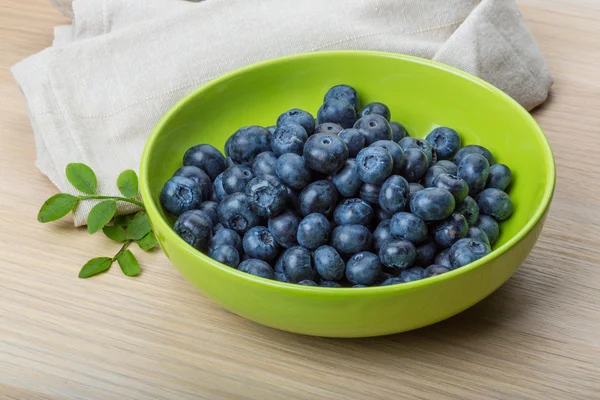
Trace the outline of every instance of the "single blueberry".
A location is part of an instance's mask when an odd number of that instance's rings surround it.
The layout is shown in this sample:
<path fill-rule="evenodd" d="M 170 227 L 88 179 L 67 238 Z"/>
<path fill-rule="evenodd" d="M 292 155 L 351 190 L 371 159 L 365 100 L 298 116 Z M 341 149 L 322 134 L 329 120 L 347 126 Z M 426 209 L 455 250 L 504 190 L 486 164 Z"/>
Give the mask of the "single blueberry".
<path fill-rule="evenodd" d="M 449 257 L 453 270 L 469 264 L 487 255 L 491 252 L 490 248 L 486 244 L 470 239 L 461 239 L 450 248 Z"/>
<path fill-rule="evenodd" d="M 458 167 L 457 176 L 465 180 L 468 185 L 469 191 L 468 195 L 472 196 L 484 189 L 489 175 L 489 164 L 486 158 L 478 154 L 474 153 L 464 157 Z"/>
<path fill-rule="evenodd" d="M 248 204 L 252 211 L 259 216 L 266 217 L 276 216 L 285 210 L 288 202 L 288 192 L 286 186 L 276 177 L 269 175 L 253 178 L 246 186 L 245 193 L 248 200 Z"/>
<path fill-rule="evenodd" d="M 299 224 L 297 232 L 297 240 L 300 245 L 310 250 L 314 250 L 328 243 L 331 229 L 328 219 L 324 215 L 317 213 L 313 213 L 306 216 Z"/>
<path fill-rule="evenodd" d="M 423 186 L 428 187 L 434 187 L 435 185 L 434 183 L 438 176 L 442 175 L 443 174 L 447 174 L 447 172 L 444 168 L 439 166 L 434 165 L 430 167 L 429 167 L 424 175 L 421 179 Z"/>
<path fill-rule="evenodd" d="M 313 182 L 306 187 L 301 193 L 299 198 L 300 208 L 302 216 L 306 216 L 312 213 L 320 213 L 326 216 L 331 216 L 337 203 L 338 194 L 333 183 L 327 180 L 322 180 Z"/>
<path fill-rule="evenodd" d="M 279 250 L 279 246 L 270 232 L 265 226 L 255 226 L 246 232 L 243 238 L 243 247 L 245 252 L 249 257 L 268 261 L 272 260 L 276 257 Z"/>
<path fill-rule="evenodd" d="M 222 245 L 210 253 L 209 256 L 214 260 L 233 268 L 237 268 L 237 267 L 240 262 L 240 257 L 238 251 L 233 246 L 229 245 Z"/>
<path fill-rule="evenodd" d="M 508 194 L 501 190 L 493 188 L 489 188 L 482 191 L 477 197 L 477 203 L 481 213 L 494 217 L 499 221 L 503 221 L 509 218 L 513 212 L 513 204 Z"/>
<path fill-rule="evenodd" d="M 416 249 L 412 242 L 404 240 L 389 240 L 383 244 L 379 252 L 379 257 L 384 266 L 386 266 L 389 272 L 396 273 L 412 266 L 416 257 Z"/>
<path fill-rule="evenodd" d="M 341 196 L 347 198 L 355 196 L 359 191 L 363 183 L 355 172 L 355 159 L 348 159 L 345 164 L 333 177 L 332 181 L 337 190 Z"/>
<path fill-rule="evenodd" d="M 346 102 L 350 103 L 355 110 L 358 111 L 360 104 L 359 96 L 355 89 L 348 85 L 343 84 L 334 86 L 328 90 L 324 97 L 324 102 L 333 99 L 346 101 Z"/>
<path fill-rule="evenodd" d="M 381 186 L 376 184 L 364 183 L 361 187 L 359 193 L 359 197 L 363 200 L 371 204 L 378 205 L 379 203 L 379 195 L 381 190 Z"/>
<path fill-rule="evenodd" d="M 426 172 L 428 168 L 429 162 L 425 153 L 421 150 L 417 148 L 411 148 L 404 151 L 404 165 L 402 169 L 401 174 L 409 182 L 418 182 Z"/>
<path fill-rule="evenodd" d="M 312 180 L 311 172 L 302 156 L 292 153 L 287 153 L 278 158 L 276 169 L 276 173 L 283 183 L 284 183 L 289 187 L 293 189 L 300 190 L 307 186 Z"/>
<path fill-rule="evenodd" d="M 370 285 L 374 283 L 382 272 L 382 264 L 378 256 L 369 252 L 365 251 L 357 254 L 351 257 L 346 266 L 346 277 L 353 285 Z"/>
<path fill-rule="evenodd" d="M 213 185 L 213 192 L 217 198 L 217 202 L 220 202 L 227 194 L 224 189 L 222 183 L 223 172 L 215 178 Z"/>
<path fill-rule="evenodd" d="M 273 270 L 270 265 L 266 262 L 262 260 L 254 259 L 248 259 L 241 262 L 238 267 L 238 270 L 256 276 L 268 279 L 274 279 L 274 274 Z"/>
<path fill-rule="evenodd" d="M 204 251 L 207 249 L 209 241 L 212 235 L 210 219 L 205 213 L 198 210 L 191 210 L 181 214 L 174 225 L 174 230 L 184 241 L 200 251 Z"/>
<path fill-rule="evenodd" d="M 201 144 L 192 147 L 185 152 L 183 159 L 183 166 L 195 166 L 201 169 L 207 173 L 211 180 L 215 180 L 216 176 L 225 170 L 226 166 L 225 158 L 221 152 L 211 145 L 207 144 Z"/>
<path fill-rule="evenodd" d="M 430 142 L 439 160 L 448 160 L 453 158 L 461 146 L 461 139 L 458 133 L 453 129 L 446 127 L 437 127 L 427 135 L 426 140 Z"/>
<path fill-rule="evenodd" d="M 383 116 L 376 114 L 372 114 L 361 118 L 354 124 L 353 128 L 358 129 L 365 137 L 367 147 L 378 140 L 392 140 L 392 130 L 390 124 Z"/>
<path fill-rule="evenodd" d="M 251 168 L 247 166 L 243 165 L 236 165 L 227 169 L 222 173 L 221 178 L 221 183 L 222 187 L 226 194 L 230 194 L 239 192 L 243 193 L 248 182 L 254 178 L 254 174 Z"/>
<path fill-rule="evenodd" d="M 363 200 L 356 198 L 347 199 L 342 202 L 335 208 L 333 216 L 334 216 L 334 221 L 339 225 L 352 224 L 369 225 L 373 219 L 374 211 L 370 204 Z"/>
<path fill-rule="evenodd" d="M 410 202 L 410 200 L 414 194 L 415 193 L 419 191 L 424 189 L 424 186 L 420 184 L 415 182 L 411 182 L 410 184 L 409 182 L 409 191 L 408 202 Z"/>
<path fill-rule="evenodd" d="M 319 284 L 320 287 L 339 288 L 343 287 L 342 286 L 342 285 L 336 282 L 330 281 L 321 281 Z"/>
<path fill-rule="evenodd" d="M 314 132 L 315 126 L 315 119 L 311 114 L 306 111 L 295 108 L 280 115 L 277 120 L 277 126 L 282 126 L 289 123 L 297 124 L 304 128 L 306 134 L 311 136 Z"/>
<path fill-rule="evenodd" d="M 387 213 L 394 214 L 405 209 L 408 204 L 408 199 L 410 191 L 409 184 L 404 178 L 398 175 L 392 175 L 382 185 L 379 195 L 379 206 Z"/>
<path fill-rule="evenodd" d="M 363 182 L 374 184 L 382 184 L 391 174 L 393 170 L 393 159 L 386 149 L 379 147 L 368 147 L 361 150 L 357 156 L 356 159 L 355 169 L 357 174 Z"/>
<path fill-rule="evenodd" d="M 436 265 L 441 265 L 449 269 L 453 269 L 452 265 L 449 258 L 450 252 L 450 248 L 441 251 L 437 254 L 434 261 Z"/>
<path fill-rule="evenodd" d="M 348 158 L 348 149 L 342 140 L 335 134 L 313 134 L 306 142 L 304 146 L 303 155 L 306 162 L 310 169 L 328 175 L 337 172 L 345 163 Z"/>
<path fill-rule="evenodd" d="M 418 149 L 424 152 L 427 158 L 428 162 L 428 166 L 433 165 L 437 160 L 437 156 L 435 151 L 431 143 L 426 140 L 415 138 L 409 137 L 405 137 L 398 143 L 405 152 L 410 149 Z"/>
<path fill-rule="evenodd" d="M 384 243 L 388 241 L 393 239 L 390 228 L 391 220 L 385 220 L 380 222 L 375 230 L 372 235 L 373 247 L 378 254 L 380 250 Z"/>
<path fill-rule="evenodd" d="M 372 143 L 370 147 L 382 147 L 387 150 L 392 158 L 394 167 L 392 173 L 397 175 L 400 174 L 404 165 L 404 152 L 400 146 L 396 142 L 389 140 L 380 140 Z"/>
<path fill-rule="evenodd" d="M 489 216 L 484 214 L 480 214 L 478 219 L 475 225 L 484 232 L 487 236 L 489 240 L 489 244 L 493 247 L 496 242 L 500 233 L 500 229 L 498 224 L 495 219 Z"/>
<path fill-rule="evenodd" d="M 344 261 L 337 251 L 332 246 L 324 245 L 315 250 L 313 257 L 315 266 L 318 273 L 322 279 L 330 281 L 336 281 L 341 279 L 344 277 L 346 265 L 345 265 Z"/>
<path fill-rule="evenodd" d="M 293 123 L 287 123 L 283 125 L 279 125 L 275 132 L 271 137 L 271 148 L 276 157 L 286 153 L 295 153 L 301 155 L 304 149 L 304 145 L 308 138 L 308 135 L 305 129 L 300 125 Z"/>
<path fill-rule="evenodd" d="M 306 279 L 308 280 L 303 280 L 297 283 L 300 285 L 307 286 L 319 286 L 316 282 Z"/>
<path fill-rule="evenodd" d="M 389 277 L 381 282 L 378 286 L 387 286 L 399 284 L 404 283 L 404 282 L 400 277 L 396 277 L 392 276 L 393 277 Z"/>
<path fill-rule="evenodd" d="M 353 128 L 345 129 L 338 133 L 338 137 L 342 140 L 348 149 L 349 157 L 353 158 L 357 155 L 359 151 L 365 147 L 366 141 L 364 135 L 358 130 Z"/>
<path fill-rule="evenodd" d="M 329 99 L 324 102 L 317 112 L 317 124 L 322 124 L 328 122 L 337 124 L 344 128 L 352 128 L 356 120 L 356 111 L 352 105 L 348 101 L 333 99 Z"/>
<path fill-rule="evenodd" d="M 467 156 L 471 154 L 477 154 L 481 155 L 487 159 L 489 165 L 495 164 L 495 160 L 493 154 L 489 150 L 484 147 L 477 145 L 468 145 L 461 148 L 456 154 L 453 159 L 454 164 L 459 166 L 463 159 Z"/>
<path fill-rule="evenodd" d="M 160 196 L 160 201 L 163 207 L 170 213 L 176 216 L 178 216 L 187 211 L 199 208 L 203 198 L 200 186 L 192 179 L 179 176 L 174 176 L 166 182 L 161 191 Z"/>
<path fill-rule="evenodd" d="M 455 201 L 453 196 L 448 190 L 439 188 L 426 188 L 415 193 L 412 197 L 410 203 L 410 211 L 425 221 L 438 221 L 446 218 L 451 215 L 455 207 Z"/>
<path fill-rule="evenodd" d="M 447 173 L 442 173 L 436 177 L 433 183 L 435 187 L 442 188 L 448 190 L 454 196 L 456 203 L 460 203 L 467 197 L 469 189 L 467 182 L 460 178 L 454 175 Z"/>
<path fill-rule="evenodd" d="M 289 211 L 285 211 L 278 215 L 268 219 L 268 226 L 269 230 L 279 245 L 284 248 L 288 248 L 297 244 L 297 233 L 300 220 L 295 214 Z"/>
<path fill-rule="evenodd" d="M 206 212 L 209 216 L 211 220 L 212 224 L 211 226 L 213 226 L 219 223 L 218 214 L 218 203 L 211 201 L 206 201 L 202 203 L 201 202 L 199 209 L 200 210 Z"/>
<path fill-rule="evenodd" d="M 252 165 L 255 157 L 262 152 L 271 150 L 271 134 L 266 128 L 258 126 L 248 126 L 241 128 L 232 135 L 229 145 L 229 155 L 233 160 L 237 164 Z"/>
<path fill-rule="evenodd" d="M 339 134 L 343 129 L 339 124 L 328 122 L 317 125 L 314 132 L 316 134 L 320 133 Z"/>
<path fill-rule="evenodd" d="M 479 208 L 476 201 L 472 197 L 468 196 L 461 202 L 456 204 L 455 211 L 460 213 L 464 216 L 467 221 L 469 225 L 475 225 L 479 217 Z"/>
<path fill-rule="evenodd" d="M 491 243 L 490 245 L 489 239 L 486 233 L 482 230 L 479 228 L 475 226 L 471 226 L 468 230 L 467 237 L 473 240 L 478 241 L 485 244 L 489 247 L 491 248 Z"/>
<path fill-rule="evenodd" d="M 458 166 L 451 161 L 447 160 L 439 160 L 433 165 L 439 166 L 445 169 L 446 169 L 447 173 L 454 175 L 456 175 L 456 174 L 458 170 Z"/>
<path fill-rule="evenodd" d="M 392 218 L 390 224 L 390 232 L 394 238 L 406 240 L 418 245 L 424 242 L 427 238 L 428 231 L 427 226 L 423 220 L 417 215 L 406 212 L 397 212 Z"/>
<path fill-rule="evenodd" d="M 401 271 L 400 276 L 401 280 L 406 283 L 423 279 L 428 276 L 426 275 L 426 270 L 421 267 L 417 266 L 406 270 Z"/>
<path fill-rule="evenodd" d="M 490 166 L 488 179 L 486 185 L 487 188 L 493 188 L 505 191 L 510 184 L 512 179 L 512 172 L 510 168 L 503 164 L 495 164 Z"/>
<path fill-rule="evenodd" d="M 213 190 L 213 184 L 209 176 L 201 169 L 195 166 L 189 165 L 191 166 L 184 166 L 180 168 L 175 172 L 173 176 L 179 176 L 189 178 L 196 182 L 200 187 L 204 201 L 210 200 L 212 196 Z"/>
<path fill-rule="evenodd" d="M 282 258 L 282 268 L 286 281 L 292 283 L 297 283 L 304 280 L 314 280 L 316 277 L 316 272 L 311 262 L 311 254 L 308 250 L 300 246 L 294 246 L 285 251 Z"/>
<path fill-rule="evenodd" d="M 468 223 L 462 214 L 454 212 L 451 216 L 437 224 L 434 234 L 435 240 L 441 250 L 450 247 L 459 240 L 466 237 L 468 232 Z"/>
<path fill-rule="evenodd" d="M 224 227 L 231 229 L 242 235 L 251 228 L 260 224 L 261 218 L 250 209 L 249 203 L 247 197 L 242 193 L 235 193 L 225 197 L 220 203 L 218 207 L 218 213 L 220 222 L 222 223 Z"/>
<path fill-rule="evenodd" d="M 407 130 L 404 125 L 400 123 L 395 121 L 391 121 L 390 124 L 392 131 L 392 140 L 397 143 L 402 139 L 405 137 L 410 136 Z"/>
<path fill-rule="evenodd" d="M 273 152 L 269 151 L 265 151 L 257 155 L 254 160 L 252 165 L 252 169 L 255 175 L 256 176 L 271 175 L 276 176 L 276 167 L 278 158 Z"/>
<path fill-rule="evenodd" d="M 336 227 L 333 231 L 331 241 L 331 246 L 335 248 L 341 255 L 350 255 L 365 251 L 370 249 L 372 244 L 372 237 L 371 233 L 367 227 L 362 225 L 353 224 L 349 225 L 341 225 Z"/>
<path fill-rule="evenodd" d="M 440 275 L 448 272 L 452 269 L 445 266 L 437 264 L 430 264 L 425 270 L 425 277 L 430 277 Z"/>
<path fill-rule="evenodd" d="M 242 240 L 239 234 L 233 230 L 227 228 L 223 228 L 215 232 L 214 235 L 210 241 L 209 251 L 213 252 L 221 246 L 226 245 L 233 246 L 240 254 L 242 251 Z"/>
<path fill-rule="evenodd" d="M 379 115 L 385 118 L 389 122 L 391 118 L 391 113 L 389 108 L 385 104 L 378 102 L 373 102 L 368 104 L 364 107 L 360 113 L 360 118 L 370 115 Z"/>
<path fill-rule="evenodd" d="M 429 265 L 433 263 L 435 259 L 437 252 L 437 245 L 434 239 L 428 237 L 426 241 L 422 244 L 416 248 L 416 253 L 415 264 L 420 265 Z"/>

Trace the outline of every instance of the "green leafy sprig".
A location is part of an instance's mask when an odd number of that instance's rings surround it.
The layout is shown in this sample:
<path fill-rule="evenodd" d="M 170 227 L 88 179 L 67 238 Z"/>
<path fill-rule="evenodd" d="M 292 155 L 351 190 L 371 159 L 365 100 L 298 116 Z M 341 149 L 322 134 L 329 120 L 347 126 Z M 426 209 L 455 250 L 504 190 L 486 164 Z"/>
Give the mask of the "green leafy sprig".
<path fill-rule="evenodd" d="M 87 219 L 87 228 L 90 235 L 101 230 L 109 239 L 122 244 L 120 250 L 112 257 L 99 257 L 90 259 L 82 268 L 79 273 L 79 278 L 87 278 L 106 271 L 110 268 L 115 261 L 119 264 L 123 273 L 127 276 L 136 276 L 140 274 L 141 270 L 139 263 L 132 252 L 128 248 L 132 242 L 136 242 L 142 250 L 149 251 L 157 245 L 157 240 L 151 228 L 143 203 L 135 199 L 138 195 L 138 178 L 134 170 L 122 171 L 117 180 L 117 186 L 123 197 L 97 195 L 97 178 L 93 170 L 87 165 L 80 163 L 69 163 L 66 168 L 66 177 L 72 185 L 85 195 L 77 196 L 65 193 L 60 193 L 51 197 L 42 205 L 37 218 L 39 222 L 45 223 L 55 221 L 62 218 L 77 207 L 80 201 L 93 200 L 102 200 L 91 209 Z M 127 215 L 115 216 L 118 201 L 132 203 L 144 209 L 134 215 Z"/>

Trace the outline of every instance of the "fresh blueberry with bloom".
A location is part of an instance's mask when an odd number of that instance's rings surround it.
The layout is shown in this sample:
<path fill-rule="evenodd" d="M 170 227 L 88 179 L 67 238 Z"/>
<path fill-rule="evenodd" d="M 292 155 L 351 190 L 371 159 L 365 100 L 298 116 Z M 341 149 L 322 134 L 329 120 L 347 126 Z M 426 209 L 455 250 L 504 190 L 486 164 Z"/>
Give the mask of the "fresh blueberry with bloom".
<path fill-rule="evenodd" d="M 454 175 L 447 173 L 442 173 L 436 177 L 433 183 L 435 187 L 442 188 L 448 190 L 454 197 L 456 202 L 459 203 L 463 201 L 467 197 L 469 189 L 468 185 L 466 181 Z"/>
<path fill-rule="evenodd" d="M 251 210 L 248 199 L 244 193 L 235 193 L 225 197 L 219 204 L 218 209 L 219 220 L 224 227 L 231 229 L 242 235 L 251 228 L 260 224 L 261 219 L 256 213 Z"/>
<path fill-rule="evenodd" d="M 412 183 L 417 182 L 421 179 L 428 169 L 429 163 L 428 159 L 425 153 L 421 150 L 417 148 L 409 148 L 408 150 L 404 150 L 404 165 L 401 171 L 401 174 L 407 181 Z"/>
<path fill-rule="evenodd" d="M 320 133 L 338 134 L 344 129 L 338 124 L 330 122 L 328 122 L 317 125 L 314 132 L 315 134 Z"/>
<path fill-rule="evenodd" d="M 383 244 L 379 252 L 379 257 L 384 266 L 387 268 L 388 272 L 396 273 L 412 266 L 416 257 L 416 248 L 411 242 L 404 240 L 389 240 Z"/>
<path fill-rule="evenodd" d="M 210 241 L 209 251 L 213 252 L 221 246 L 227 245 L 232 246 L 240 253 L 242 252 L 242 239 L 238 233 L 231 229 L 225 228 L 221 228 L 223 229 L 216 230 Z"/>
<path fill-rule="evenodd" d="M 216 201 L 220 202 L 227 194 L 224 189 L 222 183 L 222 181 L 223 173 L 220 173 L 215 179 L 213 183 L 213 193 L 216 197 L 217 199 Z"/>
<path fill-rule="evenodd" d="M 354 255 L 350 258 L 346 265 L 346 277 L 353 285 L 370 285 L 374 283 L 382 272 L 382 264 L 378 256 L 369 252 L 365 251 Z"/>
<path fill-rule="evenodd" d="M 385 104 L 378 102 L 373 102 L 368 104 L 361 110 L 360 114 L 360 118 L 370 115 L 380 115 L 386 119 L 389 123 L 391 117 L 391 113 L 389 108 Z"/>
<path fill-rule="evenodd" d="M 468 232 L 468 223 L 462 214 L 454 212 L 451 216 L 437 224 L 435 228 L 434 235 L 435 240 L 439 248 L 442 249 L 450 247 L 459 240 L 466 237 Z"/>
<path fill-rule="evenodd" d="M 482 230 L 487 236 L 489 240 L 490 245 L 494 246 L 500 234 L 500 230 L 498 222 L 493 218 L 489 216 L 484 214 L 480 214 L 475 226 Z"/>
<path fill-rule="evenodd" d="M 474 153 L 468 155 L 463 158 L 458 167 L 457 176 L 466 181 L 469 189 L 469 195 L 472 197 L 484 189 L 489 173 L 489 164 L 486 158 L 479 154 Z"/>
<path fill-rule="evenodd" d="M 490 166 L 488 178 L 486 184 L 486 188 L 493 188 L 501 190 L 505 192 L 512 180 L 512 172 L 510 168 L 503 164 L 495 164 Z"/>
<path fill-rule="evenodd" d="M 279 246 L 270 232 L 265 226 L 256 226 L 246 232 L 243 238 L 243 247 L 245 252 L 249 257 L 268 261 L 273 260 L 277 255 L 279 250 Z"/>
<path fill-rule="evenodd" d="M 447 173 L 454 175 L 456 175 L 456 174 L 458 170 L 458 166 L 451 161 L 449 160 L 438 160 L 434 165 L 442 167 L 442 168 L 446 169 Z"/>
<path fill-rule="evenodd" d="M 464 216 L 467 221 L 469 225 L 475 225 L 479 217 L 479 208 L 476 201 L 472 197 L 468 196 L 461 202 L 456 204 L 455 211 L 460 213 Z"/>
<path fill-rule="evenodd" d="M 208 144 L 201 144 L 192 147 L 185 152 L 183 159 L 183 166 L 195 166 L 205 171 L 212 181 L 215 179 L 217 175 L 224 171 L 226 167 L 225 158 L 216 148 Z"/>
<path fill-rule="evenodd" d="M 454 211 L 455 205 L 455 201 L 453 196 L 448 190 L 439 188 L 426 188 L 415 193 L 412 197 L 410 203 L 410 208 L 411 212 L 425 221 L 437 221 L 445 219 Z"/>
<path fill-rule="evenodd" d="M 489 247 L 491 248 L 491 243 L 490 245 L 489 239 L 486 233 L 482 230 L 479 228 L 475 226 L 471 226 L 468 230 L 467 237 L 474 240 L 485 244 Z"/>
<path fill-rule="evenodd" d="M 393 214 L 405 210 L 408 204 L 410 191 L 409 184 L 402 176 L 396 175 L 392 175 L 382 185 L 379 195 L 379 205 L 387 214 Z"/>
<path fill-rule="evenodd" d="M 394 166 L 392 172 L 394 174 L 400 174 L 404 165 L 404 152 L 400 146 L 397 143 L 390 140 L 380 140 L 371 144 L 370 147 L 381 147 L 387 150 L 392 158 Z"/>
<path fill-rule="evenodd" d="M 252 179 L 246 186 L 245 193 L 248 200 L 248 204 L 250 208 L 256 215 L 264 217 L 269 217 L 277 215 L 286 209 L 288 198 L 288 192 L 286 186 L 276 177 L 268 175 Z"/>
<path fill-rule="evenodd" d="M 238 266 L 238 270 L 256 276 L 268 279 L 274 279 L 274 272 L 271 266 L 266 262 L 262 260 L 256 259 L 248 259 L 241 262 Z"/>
<path fill-rule="evenodd" d="M 458 241 L 450 248 L 449 257 L 451 265 L 455 269 L 469 264 L 487 255 L 491 252 L 490 248 L 486 244 L 466 238 Z"/>
<path fill-rule="evenodd" d="M 266 128 L 258 126 L 246 126 L 248 127 L 243 127 L 234 133 L 228 147 L 229 153 L 229 157 L 237 164 L 252 165 L 255 157 L 262 152 L 271 150 L 271 134 Z"/>
<path fill-rule="evenodd" d="M 291 123 L 300 125 L 305 131 L 308 135 L 312 135 L 314 133 L 315 125 L 315 119 L 311 114 L 306 111 L 299 109 L 295 108 L 285 112 L 278 117 L 277 122 L 277 126 L 282 126 Z"/>
<path fill-rule="evenodd" d="M 285 251 L 282 258 L 282 270 L 287 282 L 296 283 L 306 280 L 314 280 L 316 277 L 316 272 L 312 264 L 310 251 L 300 246 L 294 246 Z"/>
<path fill-rule="evenodd" d="M 276 174 L 284 184 L 293 189 L 300 190 L 306 187 L 311 182 L 312 176 L 311 172 L 303 157 L 293 153 L 288 153 L 283 155 L 277 160 L 276 169 Z"/>
<path fill-rule="evenodd" d="M 493 154 L 489 150 L 482 146 L 478 145 L 468 145 L 461 148 L 456 154 L 453 159 L 454 164 L 459 166 L 463 159 L 469 155 L 474 154 L 478 154 L 484 157 L 488 161 L 489 165 L 495 164 L 495 160 Z"/>
<path fill-rule="evenodd" d="M 373 219 L 374 215 L 374 211 L 370 204 L 361 199 L 355 198 L 345 200 L 339 204 L 334 211 L 334 220 L 337 225 L 354 224 L 369 225 Z"/>
<path fill-rule="evenodd" d="M 428 231 L 427 225 L 425 223 L 421 218 L 414 214 L 407 212 L 399 212 L 394 214 L 390 223 L 390 231 L 393 237 L 395 238 L 409 241 L 416 245 L 423 243 L 427 239 Z"/>
<path fill-rule="evenodd" d="M 238 252 L 234 246 L 228 245 L 222 245 L 208 254 L 214 260 L 233 268 L 237 268 L 240 262 L 240 257 Z"/>
<path fill-rule="evenodd" d="M 297 245 L 297 233 L 300 220 L 292 211 L 285 211 L 274 217 L 270 217 L 268 221 L 268 226 L 269 230 L 279 245 L 284 248 L 288 248 Z"/>
<path fill-rule="evenodd" d="M 204 212 L 197 210 L 191 210 L 181 214 L 174 225 L 174 230 L 184 241 L 200 251 L 205 251 L 208 247 L 209 241 L 212 235 L 212 229 L 210 219 Z"/>
<path fill-rule="evenodd" d="M 347 198 L 353 197 L 358 194 L 363 183 L 355 172 L 355 159 L 347 159 L 343 167 L 333 176 L 332 182 L 341 196 Z"/>
<path fill-rule="evenodd" d="M 461 146 L 461 139 L 458 133 L 453 129 L 446 127 L 437 127 L 427 135 L 426 139 L 432 146 L 439 160 L 449 160 L 453 158 Z"/>
<path fill-rule="evenodd" d="M 383 116 L 376 114 L 371 114 L 361 118 L 355 123 L 353 127 L 361 132 L 365 136 L 366 144 L 368 146 L 377 141 L 382 140 L 392 140 L 392 130 L 390 124 Z"/>
<path fill-rule="evenodd" d="M 405 137 L 398 143 L 405 152 L 410 149 L 418 149 L 424 152 L 427 158 L 429 166 L 437 161 L 437 156 L 435 152 L 431 143 L 426 140 L 415 138 L 409 137 Z"/>
<path fill-rule="evenodd" d="M 195 166 L 189 165 L 191 166 L 184 166 L 180 168 L 175 172 L 173 176 L 179 176 L 191 179 L 197 183 L 200 187 L 204 202 L 205 201 L 210 200 L 213 190 L 213 184 L 208 174 L 201 169 Z"/>
<path fill-rule="evenodd" d="M 428 187 L 434 187 L 435 185 L 435 181 L 438 177 L 439 176 L 443 174 L 447 174 L 447 172 L 444 168 L 439 166 L 433 165 L 427 169 L 425 173 L 421 179 L 423 186 Z"/>
<path fill-rule="evenodd" d="M 271 137 L 271 149 L 276 156 L 280 156 L 286 153 L 295 153 L 301 155 L 304 149 L 304 145 L 308 138 L 308 135 L 305 129 L 300 125 L 293 123 L 288 123 L 281 125 L 279 125 Z"/>
<path fill-rule="evenodd" d="M 245 189 L 247 183 L 254 178 L 254 174 L 251 168 L 245 165 L 234 165 L 223 172 L 221 176 L 221 184 L 224 191 L 227 194 L 237 193 L 238 192 L 243 193 Z"/>
<path fill-rule="evenodd" d="M 482 191 L 477 197 L 477 202 L 480 212 L 493 217 L 499 221 L 503 221 L 507 219 L 512 215 L 514 207 L 510 197 L 502 190 L 491 188 L 489 188 Z"/>
<path fill-rule="evenodd" d="M 259 177 L 265 175 L 276 175 L 276 168 L 278 157 L 271 151 L 266 151 L 257 155 L 254 160 L 252 165 L 252 169 L 255 175 Z"/>
<path fill-rule="evenodd" d="M 338 195 L 337 191 L 333 183 L 327 180 L 322 180 L 313 182 L 306 187 L 301 193 L 299 199 L 301 214 L 306 216 L 312 213 L 320 213 L 328 217 L 331 216 L 337 203 Z"/>
<path fill-rule="evenodd" d="M 391 220 L 384 220 L 379 223 L 376 228 L 372 235 L 372 241 L 374 250 L 378 253 L 385 242 L 393 239 L 390 228 Z"/>
<path fill-rule="evenodd" d="M 304 146 L 303 155 L 308 167 L 312 170 L 328 175 L 337 172 L 345 163 L 348 158 L 348 149 L 338 135 L 332 134 L 313 134 L 306 142 Z"/>
<path fill-rule="evenodd" d="M 365 183 L 378 184 L 382 184 L 391 174 L 393 170 L 393 160 L 388 151 L 381 147 L 367 147 L 360 151 L 356 158 L 355 170 L 360 179 Z"/>
<path fill-rule="evenodd" d="M 343 128 L 352 128 L 356 120 L 356 111 L 350 103 L 344 100 L 330 99 L 324 102 L 317 112 L 317 124 L 327 123 L 325 122 L 335 123 L 339 125 Z"/>
<path fill-rule="evenodd" d="M 420 280 L 426 277 L 426 272 L 424 268 L 417 266 L 401 271 L 400 273 L 400 277 L 404 283 Z"/>
<path fill-rule="evenodd" d="M 315 250 L 313 257 L 316 269 L 321 278 L 327 281 L 338 281 L 344 277 L 346 265 L 344 261 L 337 251 L 332 246 L 324 245 Z"/>
<path fill-rule="evenodd" d="M 341 255 L 352 255 L 370 249 L 372 245 L 372 235 L 370 231 L 366 226 L 354 224 L 350 224 L 348 225 L 344 225 L 338 226 L 333 230 L 331 240 L 331 246 L 335 248 Z"/>
<path fill-rule="evenodd" d="M 391 121 L 390 124 L 392 131 L 392 140 L 397 143 L 402 139 L 405 137 L 410 136 L 407 130 L 404 125 L 400 123 L 395 121 Z"/>
<path fill-rule="evenodd" d="M 350 159 L 356 157 L 359 151 L 365 147 L 366 141 L 365 136 L 357 129 L 351 128 L 346 129 L 338 133 L 338 137 L 342 140 L 348 149 Z"/>
<path fill-rule="evenodd" d="M 161 191 L 160 196 L 160 201 L 165 210 L 174 215 L 178 216 L 187 211 L 199 208 L 203 197 L 200 186 L 192 179 L 179 176 L 174 176 L 166 182 Z"/>
<path fill-rule="evenodd" d="M 323 214 L 317 213 L 313 213 L 306 216 L 300 223 L 297 232 L 297 240 L 300 245 L 310 250 L 314 250 L 328 243 L 331 229 L 329 221 Z"/>
<path fill-rule="evenodd" d="M 350 86 L 343 84 L 334 86 L 328 90 L 324 97 L 324 102 L 334 99 L 337 100 L 342 100 L 350 103 L 355 110 L 358 111 L 360 104 L 359 96 L 355 89 Z"/>

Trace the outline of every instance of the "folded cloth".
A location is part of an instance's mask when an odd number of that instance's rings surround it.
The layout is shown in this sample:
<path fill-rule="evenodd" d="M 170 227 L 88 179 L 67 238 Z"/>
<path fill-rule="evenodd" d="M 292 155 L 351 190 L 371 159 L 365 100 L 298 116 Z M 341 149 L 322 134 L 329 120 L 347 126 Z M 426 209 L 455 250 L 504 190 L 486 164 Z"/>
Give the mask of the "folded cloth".
<path fill-rule="evenodd" d="M 73 25 L 56 27 L 54 45 L 14 65 L 12 71 L 24 94 L 36 142 L 37 166 L 62 192 L 77 193 L 65 179 L 65 165 L 71 162 L 83 162 L 92 167 L 98 175 L 99 191 L 106 195 L 118 195 L 115 179 L 125 169 L 137 170 L 146 138 L 161 116 L 185 94 L 224 73 L 251 63 L 291 54 L 328 50 L 375 50 L 416 55 L 452 65 L 483 78 L 506 92 L 529 110 L 546 100 L 552 79 L 545 61 L 513 0 L 355 0 L 207 0 L 199 2 L 176 0 L 76 0 L 72 3 Z M 75 226 L 83 225 L 94 202 L 84 202 L 75 212 Z M 119 206 L 118 214 L 134 211 L 130 205 Z M 69 5 L 67 0 L 59 0 L 63 6 Z"/>

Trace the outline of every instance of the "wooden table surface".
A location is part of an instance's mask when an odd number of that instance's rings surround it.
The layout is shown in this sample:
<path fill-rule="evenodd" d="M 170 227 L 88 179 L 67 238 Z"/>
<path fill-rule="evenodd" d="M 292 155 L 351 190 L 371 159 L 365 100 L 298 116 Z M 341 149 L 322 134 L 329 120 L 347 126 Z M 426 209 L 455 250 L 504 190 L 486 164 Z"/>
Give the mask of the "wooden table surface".
<path fill-rule="evenodd" d="M 550 139 L 559 169 L 556 194 L 542 237 L 525 263 L 509 282 L 484 301 L 455 317 L 427 328 L 393 336 L 358 340 L 339 340 L 299 336 L 262 327 L 223 310 L 186 283 L 159 250 L 139 257 L 145 272 L 137 279 L 124 278 L 117 267 L 98 279 L 78 280 L 77 271 L 90 256 L 112 254 L 115 246 L 106 239 L 75 228 L 67 221 L 44 225 L 36 221 L 37 208 L 57 189 L 34 167 L 35 147 L 24 101 L 8 70 L 12 64 L 52 44 L 53 26 L 69 22 L 43 0 L 1 0 L 0 9 L 0 399 L 141 399 L 253 398 L 257 399 L 332 398 L 581 399 L 600 399 L 600 125 L 600 0 L 521 0 L 517 2 L 549 62 L 556 81 L 550 100 L 533 113 Z"/>

